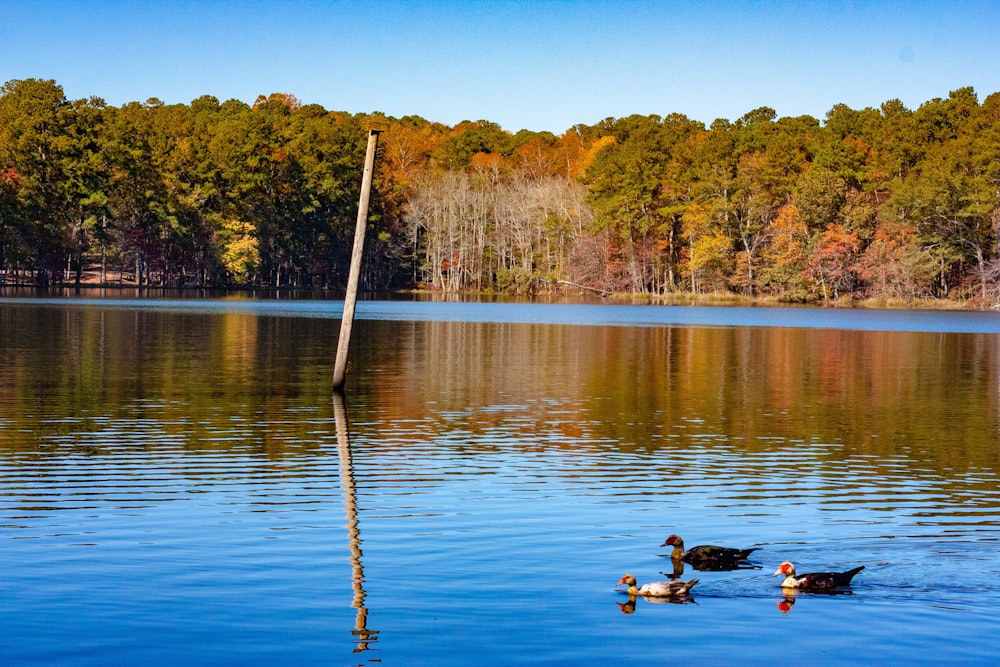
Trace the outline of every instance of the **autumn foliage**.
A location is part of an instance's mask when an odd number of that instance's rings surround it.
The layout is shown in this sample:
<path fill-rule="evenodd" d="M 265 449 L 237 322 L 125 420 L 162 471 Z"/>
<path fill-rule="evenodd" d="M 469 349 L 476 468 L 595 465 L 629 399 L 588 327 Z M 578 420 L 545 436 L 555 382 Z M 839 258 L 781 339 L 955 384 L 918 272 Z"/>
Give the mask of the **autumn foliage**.
<path fill-rule="evenodd" d="M 646 294 L 735 293 L 804 302 L 863 298 L 908 300 L 938 297 L 992 303 L 1000 299 L 1000 94 L 981 102 L 970 87 L 910 110 L 896 100 L 860 111 L 836 104 L 822 121 L 808 116 L 780 119 L 769 107 L 707 125 L 678 114 L 609 118 L 593 126 L 577 125 L 560 136 L 545 132 L 509 132 L 484 119 L 449 127 L 416 117 L 390 118 L 381 137 L 363 281 L 366 289 L 417 287 L 452 292 L 476 290 L 529 294 L 575 285 L 602 291 Z M 167 105 L 155 99 L 113 108 L 98 98 L 68 101 L 55 81 L 10 81 L 0 89 L 0 271 L 8 283 L 42 284 L 80 280 L 85 268 L 101 267 L 101 281 L 127 280 L 152 285 L 342 287 L 346 279 L 366 136 L 359 115 L 327 110 L 286 93 L 263 94 L 251 105 L 204 96 L 186 105 Z"/>

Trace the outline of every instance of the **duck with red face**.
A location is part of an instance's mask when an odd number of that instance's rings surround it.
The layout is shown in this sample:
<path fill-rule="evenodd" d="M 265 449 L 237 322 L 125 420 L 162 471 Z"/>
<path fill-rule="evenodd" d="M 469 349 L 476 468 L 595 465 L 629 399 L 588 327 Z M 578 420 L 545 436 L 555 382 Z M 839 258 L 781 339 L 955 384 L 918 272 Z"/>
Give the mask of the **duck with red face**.
<path fill-rule="evenodd" d="M 775 572 L 774 576 L 780 575 L 785 577 L 781 584 L 782 588 L 793 589 L 804 591 L 830 591 L 849 586 L 854 576 L 864 569 L 863 565 L 844 572 L 825 572 L 807 573 L 797 577 L 794 565 L 788 561 L 784 561 Z"/>

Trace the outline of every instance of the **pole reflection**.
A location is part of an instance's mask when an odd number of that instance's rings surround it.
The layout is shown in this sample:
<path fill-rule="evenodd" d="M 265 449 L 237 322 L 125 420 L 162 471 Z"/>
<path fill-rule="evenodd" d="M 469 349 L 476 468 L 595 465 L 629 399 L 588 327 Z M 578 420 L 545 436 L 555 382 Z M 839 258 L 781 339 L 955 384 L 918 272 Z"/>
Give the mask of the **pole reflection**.
<path fill-rule="evenodd" d="M 351 634 L 358 638 L 355 654 L 372 648 L 368 645 L 378 640 L 378 631 L 367 629 L 367 617 L 368 611 L 365 605 L 364 577 L 360 533 L 357 515 L 357 499 L 344 396 L 338 392 L 334 392 L 333 397 L 335 421 L 337 434 L 341 482 L 344 498 L 348 532 L 348 542 L 351 553 L 353 597 L 352 606 L 357 610 L 355 626 Z"/>

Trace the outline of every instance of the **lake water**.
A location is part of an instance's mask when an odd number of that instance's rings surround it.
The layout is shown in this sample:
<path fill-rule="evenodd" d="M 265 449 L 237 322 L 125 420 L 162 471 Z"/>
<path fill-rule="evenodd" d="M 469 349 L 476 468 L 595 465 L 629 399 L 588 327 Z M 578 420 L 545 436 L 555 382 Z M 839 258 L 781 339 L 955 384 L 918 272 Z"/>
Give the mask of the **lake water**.
<path fill-rule="evenodd" d="M 0 664 L 662 664 L 696 660 L 709 664 L 996 664 L 1000 650 L 1000 314 L 598 305 L 363 301 L 358 304 L 345 402 L 329 392 L 342 302 L 321 300 L 18 298 L 0 300 Z M 683 573 L 701 579 L 687 604 L 631 603 L 615 584 L 627 570 L 646 582 L 673 572 L 662 541 L 672 532 L 695 544 L 759 547 L 748 570 Z M 787 558 L 802 572 L 866 566 L 848 594 L 784 596 L 772 571 Z"/>

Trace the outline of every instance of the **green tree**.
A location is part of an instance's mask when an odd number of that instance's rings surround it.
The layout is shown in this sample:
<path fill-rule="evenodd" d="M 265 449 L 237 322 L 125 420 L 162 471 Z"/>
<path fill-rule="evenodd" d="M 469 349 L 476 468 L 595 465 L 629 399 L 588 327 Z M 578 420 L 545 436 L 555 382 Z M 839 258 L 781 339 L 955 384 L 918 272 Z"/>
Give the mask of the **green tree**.
<path fill-rule="evenodd" d="M 69 232 L 65 225 L 72 202 L 73 179 L 65 172 L 71 163 L 72 142 L 67 125 L 72 119 L 62 88 L 50 80 L 25 79 L 7 82 L 0 90 L 0 163 L 8 174 L 16 174 L 16 204 L 8 214 L 6 252 L 12 252 L 15 261 L 29 265 L 37 270 L 39 283 L 46 284 L 52 275 L 62 272 L 70 243 Z"/>
<path fill-rule="evenodd" d="M 6 167 L 0 173 L 0 275 L 6 280 L 6 272 L 12 258 L 16 258 L 21 250 L 20 246 L 22 241 L 19 227 L 15 224 L 19 216 L 18 194 L 19 186 L 19 174 L 11 167 Z"/>
<path fill-rule="evenodd" d="M 944 139 L 928 149 L 924 157 L 897 187 L 890 203 L 894 218 L 914 224 L 927 248 L 938 258 L 941 294 L 945 295 L 968 274 L 974 275 L 979 298 L 988 299 L 990 262 L 997 252 L 997 210 L 1000 204 L 997 186 L 1000 151 L 997 117 L 986 110 L 972 108 L 971 88 L 953 92 L 948 102 L 934 101 L 927 112 L 935 122 L 924 119 L 924 124 L 937 129 L 933 140 Z"/>
<path fill-rule="evenodd" d="M 487 153 L 508 156 L 514 148 L 511 135 L 503 130 L 498 124 L 485 120 L 473 121 L 464 121 L 453 128 L 450 136 L 440 143 L 434 152 L 435 158 L 443 168 L 453 170 L 466 169 L 476 153 Z"/>
<path fill-rule="evenodd" d="M 112 231 L 120 255 L 119 260 L 133 263 L 138 284 L 149 284 L 152 279 L 151 273 L 154 268 L 162 268 L 164 244 L 168 222 L 167 188 L 162 176 L 171 140 L 158 131 L 154 117 L 161 107 L 157 100 L 145 104 L 134 102 L 124 105 L 110 116 L 102 137 L 102 149 L 107 161 L 109 172 L 107 191 Z"/>
<path fill-rule="evenodd" d="M 623 270 L 620 281 L 611 287 L 637 292 L 659 291 L 673 287 L 673 269 L 680 252 L 679 232 L 684 205 L 690 196 L 680 177 L 687 177 L 693 157 L 684 145 L 691 136 L 704 131 L 703 126 L 680 115 L 675 115 L 662 119 L 657 116 L 633 116 L 619 120 L 609 119 L 603 123 L 615 140 L 598 153 L 586 173 L 584 181 L 588 186 L 588 199 L 594 211 L 594 231 L 607 230 L 614 243 L 612 250 Z"/>
<path fill-rule="evenodd" d="M 734 275 L 735 284 L 750 295 L 757 292 L 758 257 L 768 242 L 774 218 L 780 208 L 791 200 L 797 179 L 807 169 L 809 157 L 815 149 L 816 136 L 819 132 L 818 121 L 810 117 L 783 119 L 774 124 L 774 110 L 765 107 L 749 113 L 737 122 L 735 147 L 739 152 L 729 211 L 730 230 L 741 251 L 739 262 L 742 270 Z"/>

